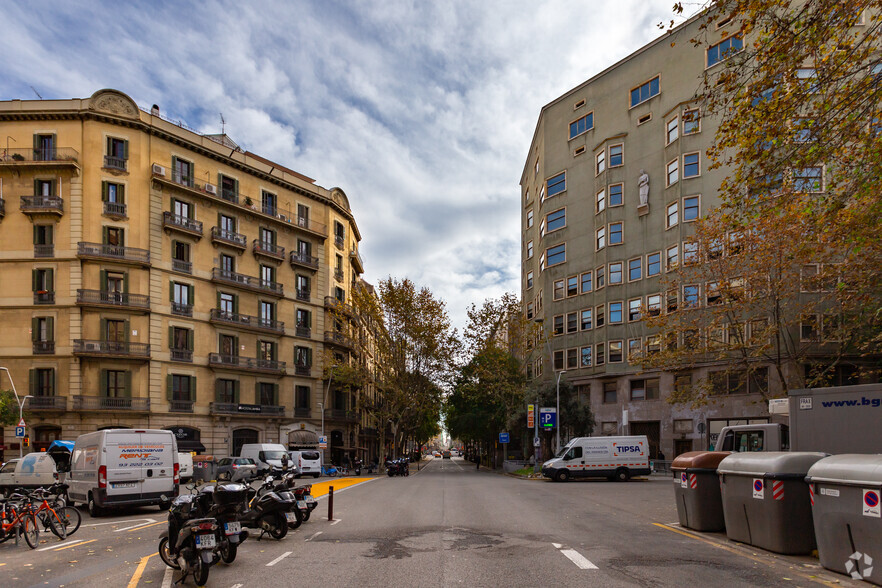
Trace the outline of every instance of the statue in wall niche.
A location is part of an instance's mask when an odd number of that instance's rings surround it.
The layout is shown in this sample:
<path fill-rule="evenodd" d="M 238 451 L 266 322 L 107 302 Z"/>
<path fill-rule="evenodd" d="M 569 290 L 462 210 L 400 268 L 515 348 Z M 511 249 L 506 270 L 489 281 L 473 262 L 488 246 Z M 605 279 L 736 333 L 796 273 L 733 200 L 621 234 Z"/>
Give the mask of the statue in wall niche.
<path fill-rule="evenodd" d="M 641 168 L 638 182 L 639 198 L 639 202 L 640 206 L 648 206 L 649 184 L 650 179 L 648 174 Z"/>

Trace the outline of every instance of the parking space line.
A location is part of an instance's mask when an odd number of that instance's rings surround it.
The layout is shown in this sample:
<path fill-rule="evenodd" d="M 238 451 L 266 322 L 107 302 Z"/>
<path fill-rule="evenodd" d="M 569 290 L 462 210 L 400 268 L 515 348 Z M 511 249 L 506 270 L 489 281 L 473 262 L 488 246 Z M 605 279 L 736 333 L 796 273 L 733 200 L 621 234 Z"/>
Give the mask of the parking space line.
<path fill-rule="evenodd" d="M 565 556 L 572 561 L 575 565 L 581 569 L 597 569 L 599 568 L 582 555 L 576 551 L 571 549 L 567 549 L 559 551 Z"/>
<path fill-rule="evenodd" d="M 331 526 L 338 524 L 343 519 L 335 519 L 330 522 L 330 525 L 333 525 Z"/>
<path fill-rule="evenodd" d="M 44 547 L 37 549 L 38 552 L 47 551 L 59 548 L 60 547 L 81 543 L 84 540 L 79 539 L 77 540 L 73 540 L 65 543 L 59 544 L 55 544 L 50 546 Z"/>
<path fill-rule="evenodd" d="M 308 538 L 304 540 L 306 541 L 304 542 L 308 542 L 315 538 L 319 535 L 322 534 L 322 531 L 318 531 Z"/>
<path fill-rule="evenodd" d="M 53 551 L 59 551 L 64 550 L 69 548 L 81 546 L 89 543 L 97 541 L 97 539 L 91 539 L 93 540 L 88 540 L 84 541 L 58 548 L 53 549 Z"/>
<path fill-rule="evenodd" d="M 147 522 L 155 522 L 155 519 L 149 518 L 143 518 L 141 519 L 134 519 L 119 521 L 112 521 L 100 523 L 94 523 L 82 524 L 81 527 L 92 527 L 97 526 L 116 525 L 128 523 L 131 523 L 135 521 L 142 521 L 137 524 L 132 526 L 138 526 L 143 524 Z"/>
<path fill-rule="evenodd" d="M 157 525 L 166 524 L 166 521 L 161 521 L 157 522 L 131 528 L 124 529 L 129 532 L 139 531 L 139 530 L 155 526 Z M 119 532 L 122 530 L 118 530 L 114 532 Z"/>
<path fill-rule="evenodd" d="M 162 588 L 170 588 L 172 584 L 174 570 L 167 566 L 163 577 Z"/>
<path fill-rule="evenodd" d="M 137 588 L 138 583 L 143 573 L 150 558 L 156 556 L 158 553 L 153 553 L 142 558 L 131 579 L 128 585 L 128 588 Z"/>
<path fill-rule="evenodd" d="M 266 567 L 270 567 L 273 566 L 281 561 L 292 553 L 293 552 L 289 551 L 284 553 L 280 556 L 274 560 L 266 564 Z"/>

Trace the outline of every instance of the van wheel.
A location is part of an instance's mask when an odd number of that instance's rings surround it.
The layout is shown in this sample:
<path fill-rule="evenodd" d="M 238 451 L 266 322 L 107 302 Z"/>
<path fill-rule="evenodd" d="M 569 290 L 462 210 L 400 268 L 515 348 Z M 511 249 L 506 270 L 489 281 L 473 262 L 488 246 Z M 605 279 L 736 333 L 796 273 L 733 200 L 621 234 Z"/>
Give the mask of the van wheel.
<path fill-rule="evenodd" d="M 564 470 L 559 470 L 555 476 L 555 480 L 558 482 L 565 482 L 569 480 L 570 476 L 568 471 Z"/>
<path fill-rule="evenodd" d="M 319 473 L 312 474 L 314 475 L 312 476 L 316 479 L 318 479 L 319 478 L 321 474 Z"/>
<path fill-rule="evenodd" d="M 158 507 L 161 513 L 162 512 L 168 511 L 171 505 L 171 501 L 164 503 L 159 503 Z"/>
<path fill-rule="evenodd" d="M 615 481 L 620 482 L 625 482 L 629 481 L 630 477 L 630 471 L 626 468 L 621 468 L 616 471 L 615 476 Z"/>
<path fill-rule="evenodd" d="M 89 493 L 87 505 L 90 516 L 94 518 L 100 517 L 103 513 L 103 509 L 100 508 L 95 501 L 92 493 Z"/>

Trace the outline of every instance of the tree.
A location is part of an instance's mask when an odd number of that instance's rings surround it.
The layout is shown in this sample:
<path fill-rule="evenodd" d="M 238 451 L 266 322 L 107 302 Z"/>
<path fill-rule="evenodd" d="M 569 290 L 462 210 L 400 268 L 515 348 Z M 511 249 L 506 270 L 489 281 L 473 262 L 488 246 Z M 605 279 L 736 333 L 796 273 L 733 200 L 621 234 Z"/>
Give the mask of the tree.
<path fill-rule="evenodd" d="M 564 380 L 560 382 L 560 412 L 557 416 L 558 422 L 561 432 L 561 441 L 563 445 L 569 438 L 591 436 L 596 423 L 588 401 L 582 402 L 572 384 Z M 556 406 L 558 395 L 557 381 L 545 383 L 528 393 L 528 397 L 534 398 L 538 397 L 539 406 Z M 546 445 L 550 445 L 555 435 L 552 429 L 541 433 Z M 525 417 L 522 422 L 526 422 Z"/>
<path fill-rule="evenodd" d="M 0 426 L 13 426 L 18 424 L 19 420 L 19 406 L 15 396 L 11 390 L 0 390 Z"/>

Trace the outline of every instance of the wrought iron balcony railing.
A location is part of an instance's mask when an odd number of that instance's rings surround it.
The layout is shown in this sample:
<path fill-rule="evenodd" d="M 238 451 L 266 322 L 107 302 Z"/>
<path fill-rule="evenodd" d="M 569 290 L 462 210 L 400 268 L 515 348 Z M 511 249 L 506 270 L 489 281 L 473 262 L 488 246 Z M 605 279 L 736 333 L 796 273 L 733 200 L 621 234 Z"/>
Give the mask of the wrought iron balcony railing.
<path fill-rule="evenodd" d="M 169 211 L 163 211 L 163 227 L 181 231 L 191 235 L 202 236 L 203 232 L 203 222 L 183 216 L 175 214 Z"/>
<path fill-rule="evenodd" d="M 171 308 L 172 314 L 183 316 L 192 317 L 193 313 L 193 305 L 189 304 L 176 302 L 171 302 Z"/>
<path fill-rule="evenodd" d="M 178 272 L 183 273 L 192 274 L 192 264 L 191 262 L 174 259 L 172 259 L 172 270 Z"/>
<path fill-rule="evenodd" d="M 141 358 L 149 358 L 150 354 L 150 344 L 99 340 L 93 340 L 73 339 L 74 346 L 73 353 L 77 355 L 114 356 Z"/>
<path fill-rule="evenodd" d="M 64 203 L 62 197 L 54 196 L 34 195 L 36 196 L 21 196 L 20 205 L 20 210 L 24 213 L 49 213 L 61 215 L 64 211 Z"/>
<path fill-rule="evenodd" d="M 54 257 L 54 244 L 34 244 L 34 258 L 49 258 Z"/>
<path fill-rule="evenodd" d="M 55 341 L 33 341 L 33 352 L 35 355 L 40 354 L 55 354 Z"/>
<path fill-rule="evenodd" d="M 291 266 L 299 266 L 315 270 L 317 270 L 319 265 L 319 259 L 316 257 L 296 251 L 292 251 L 289 258 Z"/>
<path fill-rule="evenodd" d="M 149 309 L 150 305 L 150 300 L 149 296 L 138 294 L 132 294 L 119 292 L 96 290 L 77 289 L 77 304 L 109 306 L 114 307 L 129 307 L 145 309 Z"/>
<path fill-rule="evenodd" d="M 344 247 L 344 237 L 340 235 L 335 235 L 334 241 L 335 245 L 336 248 L 342 250 Z"/>
<path fill-rule="evenodd" d="M 150 410 L 150 398 L 111 397 L 89 396 L 73 396 L 73 410 L 85 411 L 90 410 L 104 410 L 146 412 Z"/>
<path fill-rule="evenodd" d="M 294 410 L 294 417 L 305 418 L 311 418 L 311 409 L 307 407 L 295 407 Z"/>
<path fill-rule="evenodd" d="M 127 205 L 123 203 L 104 201 L 103 206 L 104 214 L 110 216 L 119 218 L 123 218 L 127 217 Z"/>
<path fill-rule="evenodd" d="M 212 268 L 212 280 L 220 282 L 232 284 L 243 287 L 278 296 L 283 296 L 283 285 L 279 283 L 241 274 L 220 268 Z"/>
<path fill-rule="evenodd" d="M 211 230 L 211 236 L 212 242 L 228 245 L 244 250 L 247 246 L 247 240 L 245 235 L 235 232 L 226 230 L 214 225 Z"/>
<path fill-rule="evenodd" d="M 305 288 L 296 288 L 296 298 L 299 300 L 308 302 L 310 299 L 310 290 Z"/>
<path fill-rule="evenodd" d="M 122 171 L 126 171 L 127 167 L 127 160 L 124 158 L 105 155 L 104 158 L 104 167 L 110 169 Z"/>
<path fill-rule="evenodd" d="M 311 365 L 307 365 L 295 364 L 295 374 L 301 376 L 311 376 Z"/>
<path fill-rule="evenodd" d="M 97 243 L 79 242 L 77 255 L 80 257 L 87 257 L 134 262 L 145 265 L 150 263 L 150 252 L 147 250 L 123 246 Z"/>
<path fill-rule="evenodd" d="M 0 164 L 9 164 L 43 162 L 77 163 L 78 159 L 78 152 L 72 148 L 49 148 L 45 149 L 39 148 L 35 149 L 31 148 L 13 149 L 0 149 Z"/>
<path fill-rule="evenodd" d="M 209 366 L 255 371 L 284 373 L 286 366 L 286 362 L 280 361 L 245 357 L 234 355 L 225 355 L 218 353 L 211 353 L 209 356 Z"/>
<path fill-rule="evenodd" d="M 343 282 L 344 280 L 344 274 L 343 270 L 338 268 L 334 270 L 334 275 L 335 279 L 339 282 Z"/>
<path fill-rule="evenodd" d="M 169 401 L 169 412 L 176 412 L 193 413 L 194 400 L 176 400 L 174 399 Z"/>
<path fill-rule="evenodd" d="M 172 361 L 187 362 L 193 362 L 193 351 L 184 349 L 170 349 L 170 358 Z"/>
<path fill-rule="evenodd" d="M 61 396 L 32 396 L 26 399 L 25 409 L 30 411 L 41 410 L 60 410 L 62 411 L 67 409 L 67 397 Z"/>
<path fill-rule="evenodd" d="M 285 248 L 275 244 L 255 239 L 252 246 L 252 251 L 254 255 L 260 255 L 272 258 L 283 262 L 285 255 Z"/>
<path fill-rule="evenodd" d="M 284 322 L 253 316 L 230 312 L 219 309 L 211 309 L 210 316 L 211 321 L 233 324 L 245 328 L 252 328 L 266 330 L 280 333 L 284 333 Z"/>
<path fill-rule="evenodd" d="M 354 343 L 352 339 L 342 333 L 336 332 L 330 332 L 326 331 L 324 334 L 324 340 L 327 342 L 351 348 L 354 347 Z"/>
<path fill-rule="evenodd" d="M 307 338 L 311 338 L 311 328 L 306 326 L 301 326 L 299 325 L 295 327 L 295 335 L 299 337 Z"/>
<path fill-rule="evenodd" d="M 55 304 L 55 291 L 48 291 L 40 290 L 34 292 L 34 304 L 46 305 L 47 304 Z"/>

